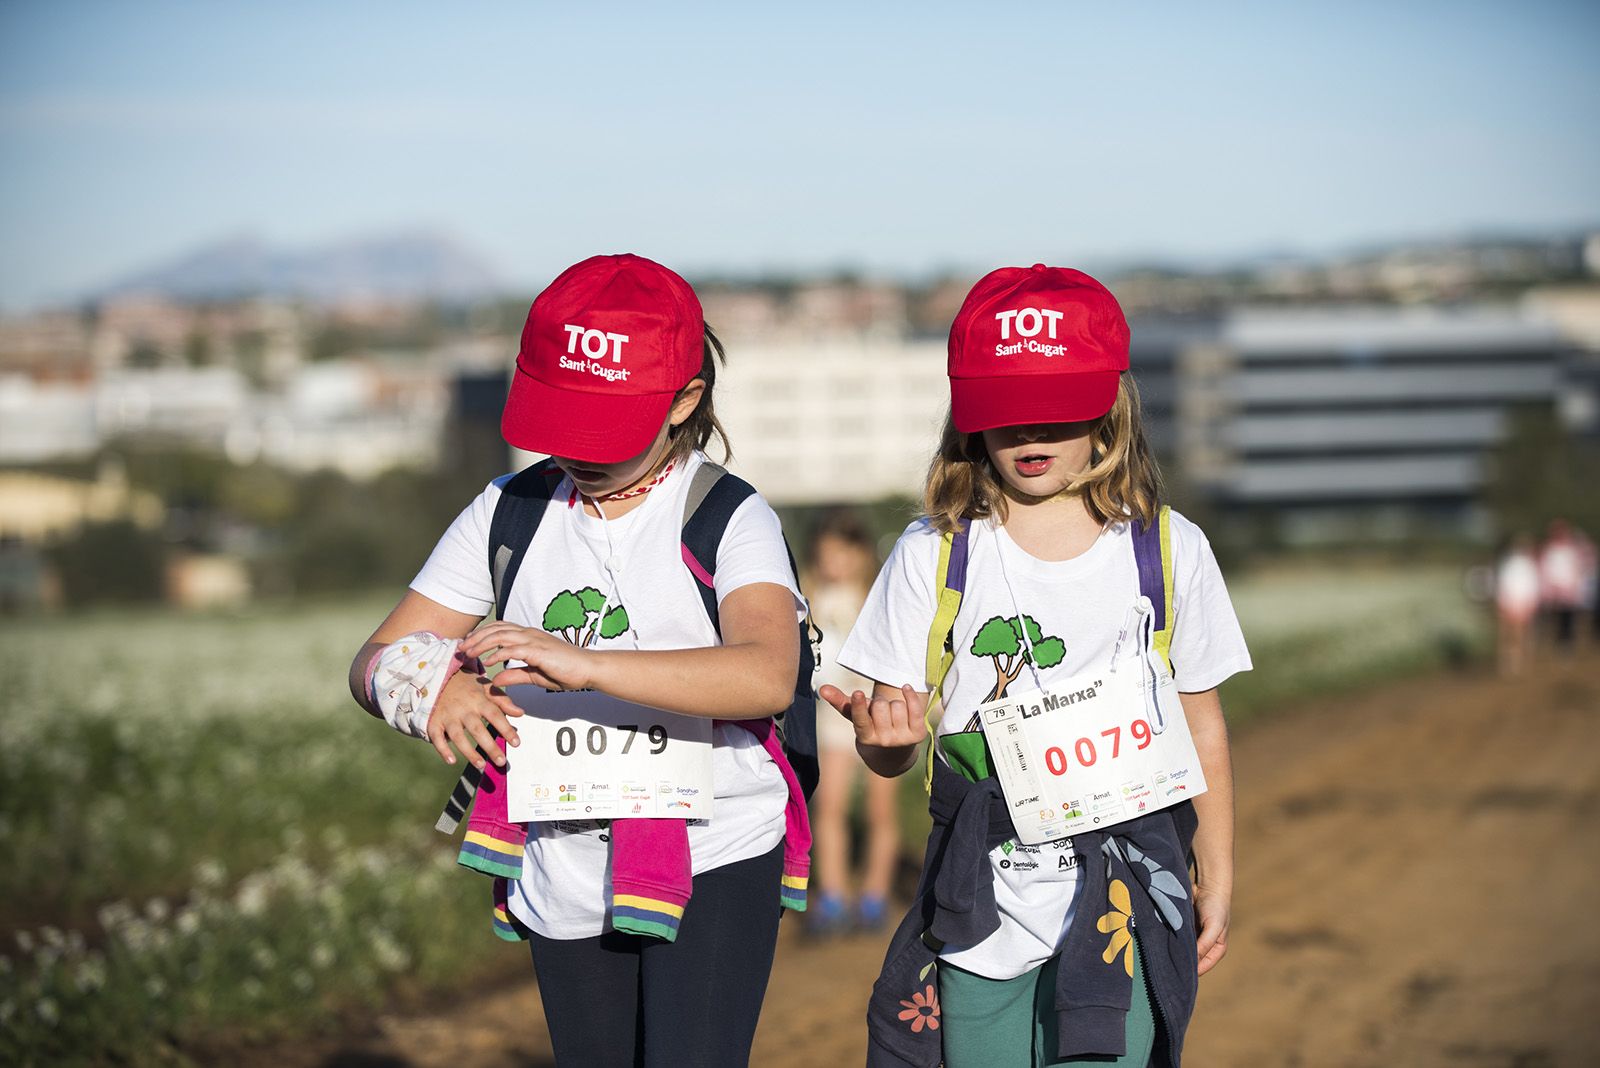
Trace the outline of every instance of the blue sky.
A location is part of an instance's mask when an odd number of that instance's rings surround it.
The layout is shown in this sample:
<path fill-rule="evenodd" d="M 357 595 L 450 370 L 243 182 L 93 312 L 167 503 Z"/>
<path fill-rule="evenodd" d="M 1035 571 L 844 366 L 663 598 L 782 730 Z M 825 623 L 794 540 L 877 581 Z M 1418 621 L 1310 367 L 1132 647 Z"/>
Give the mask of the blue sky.
<path fill-rule="evenodd" d="M 909 274 L 1045 259 L 1068 263 L 1152 257 L 1215 260 L 1272 250 L 1327 251 L 1373 241 L 1494 230 L 1551 229 L 1600 223 L 1600 5 L 1579 2 L 1091 3 L 770 5 L 39 2 L 0 0 L 0 307 L 63 299 L 205 242 L 249 232 L 288 246 L 417 227 L 446 231 L 485 253 L 511 283 L 536 287 L 569 262 L 598 251 L 638 250 L 689 272 L 853 267 Z"/>

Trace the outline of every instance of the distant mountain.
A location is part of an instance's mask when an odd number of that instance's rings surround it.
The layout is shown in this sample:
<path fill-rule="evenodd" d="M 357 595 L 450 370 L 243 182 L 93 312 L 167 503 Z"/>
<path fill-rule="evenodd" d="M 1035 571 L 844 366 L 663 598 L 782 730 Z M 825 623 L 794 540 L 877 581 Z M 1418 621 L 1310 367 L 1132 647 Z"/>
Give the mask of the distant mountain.
<path fill-rule="evenodd" d="M 204 247 L 124 278 L 94 295 L 104 297 L 136 292 L 160 294 L 184 300 L 224 299 L 251 296 L 297 297 L 323 303 L 355 298 L 430 298 L 460 300 L 497 294 L 505 288 L 485 259 L 452 239 L 429 233 L 400 233 L 295 250 L 272 247 L 253 237 L 240 237 Z"/>

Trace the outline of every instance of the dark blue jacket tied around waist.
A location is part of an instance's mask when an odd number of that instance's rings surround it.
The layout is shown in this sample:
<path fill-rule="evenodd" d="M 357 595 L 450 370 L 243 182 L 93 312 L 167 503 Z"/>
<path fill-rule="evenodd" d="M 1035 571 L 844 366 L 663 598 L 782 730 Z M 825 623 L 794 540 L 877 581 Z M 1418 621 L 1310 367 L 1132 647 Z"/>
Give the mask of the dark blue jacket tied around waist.
<path fill-rule="evenodd" d="M 1197 993 L 1197 941 L 1187 862 L 1197 820 L 1190 802 L 1099 831 L 1084 832 L 1071 838 L 1079 859 L 1076 910 L 1061 951 L 1055 997 L 1058 1057 L 1123 1054 L 1132 980 L 1132 948 L 1119 932 L 1126 928 L 1137 940 L 1163 1040 L 1159 1041 L 1151 1064 L 1176 1068 Z M 992 777 L 973 782 L 936 758 L 930 804 L 933 821 L 916 901 L 894 934 L 869 1004 L 869 1068 L 936 1068 L 943 1058 L 933 971 L 940 946 L 974 946 L 1000 927 L 988 852 L 1016 836 L 997 780 Z"/>

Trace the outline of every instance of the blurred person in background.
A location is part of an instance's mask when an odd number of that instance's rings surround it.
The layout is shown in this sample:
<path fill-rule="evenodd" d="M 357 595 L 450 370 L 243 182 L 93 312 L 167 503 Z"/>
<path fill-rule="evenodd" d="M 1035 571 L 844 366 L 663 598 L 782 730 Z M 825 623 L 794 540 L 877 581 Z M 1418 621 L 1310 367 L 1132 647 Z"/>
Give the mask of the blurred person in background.
<path fill-rule="evenodd" d="M 1575 644 L 1578 618 L 1585 604 L 1585 595 L 1589 582 L 1585 571 L 1592 568 L 1592 550 L 1586 552 L 1584 541 L 1565 519 L 1555 519 L 1549 525 L 1546 538 L 1538 557 L 1541 603 L 1550 625 L 1553 643 L 1558 650 L 1570 652 Z"/>
<path fill-rule="evenodd" d="M 1494 575 L 1494 596 L 1496 608 L 1498 665 L 1503 676 L 1519 676 L 1528 663 L 1534 621 L 1539 609 L 1541 580 L 1539 566 L 1531 539 L 1525 535 L 1517 535 L 1506 544 L 1498 559 Z"/>
<path fill-rule="evenodd" d="M 881 928 L 886 920 L 886 902 L 900 846 L 895 780 L 865 773 L 866 767 L 856 752 L 854 727 L 820 700 L 817 722 L 821 775 L 813 804 L 814 880 L 819 892 L 810 923 L 812 933 L 823 936 L 841 933 L 855 926 L 870 930 Z M 839 666 L 837 655 L 860 610 L 879 565 L 868 527 L 854 510 L 840 509 L 826 513 L 813 532 L 808 554 L 812 615 L 824 634 L 817 685 L 833 685 L 846 692 L 872 688 L 869 681 Z M 851 909 L 851 840 L 849 816 L 855 785 L 865 779 L 865 868 L 861 875 L 860 892 Z"/>
<path fill-rule="evenodd" d="M 1590 639 L 1592 643 L 1600 644 L 1600 554 L 1593 540 L 1580 533 L 1584 550 L 1585 569 L 1584 600 L 1590 619 Z"/>

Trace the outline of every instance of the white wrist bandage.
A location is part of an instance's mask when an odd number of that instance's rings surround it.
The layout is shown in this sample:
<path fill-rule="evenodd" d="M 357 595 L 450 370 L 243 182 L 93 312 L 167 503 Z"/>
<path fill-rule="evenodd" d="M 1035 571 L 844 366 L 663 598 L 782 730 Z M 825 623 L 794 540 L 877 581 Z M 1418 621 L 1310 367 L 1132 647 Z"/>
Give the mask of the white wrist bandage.
<path fill-rule="evenodd" d="M 429 716 L 446 682 L 468 662 L 458 651 L 461 639 L 446 639 L 430 632 L 420 631 L 405 636 L 387 646 L 374 657 L 368 669 L 367 692 L 391 727 L 404 734 L 425 740 Z"/>

